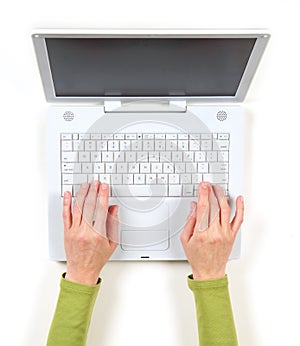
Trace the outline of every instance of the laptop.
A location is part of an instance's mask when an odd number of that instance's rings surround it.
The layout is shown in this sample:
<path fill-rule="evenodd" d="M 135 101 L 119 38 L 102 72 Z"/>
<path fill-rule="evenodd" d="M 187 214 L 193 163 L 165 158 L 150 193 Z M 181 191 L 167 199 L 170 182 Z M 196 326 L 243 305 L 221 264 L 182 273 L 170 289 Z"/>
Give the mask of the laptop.
<path fill-rule="evenodd" d="M 180 240 L 180 235 L 186 221 L 191 201 L 197 201 L 198 183 L 207 180 L 221 188 L 228 197 L 234 214 L 234 200 L 242 191 L 242 179 L 244 128 L 244 112 L 242 104 L 270 37 L 265 31 L 229 30 L 117 30 L 40 30 L 32 35 L 39 69 L 46 98 L 49 105 L 46 116 L 46 139 L 48 184 L 49 236 L 49 253 L 52 260 L 61 261 L 65 260 L 62 216 L 62 197 L 65 191 L 70 191 L 75 199 L 81 183 L 97 180 L 110 184 L 110 204 L 119 204 L 119 246 L 110 260 L 186 260 Z M 229 259 L 238 259 L 241 253 L 241 232 L 239 232 Z"/>

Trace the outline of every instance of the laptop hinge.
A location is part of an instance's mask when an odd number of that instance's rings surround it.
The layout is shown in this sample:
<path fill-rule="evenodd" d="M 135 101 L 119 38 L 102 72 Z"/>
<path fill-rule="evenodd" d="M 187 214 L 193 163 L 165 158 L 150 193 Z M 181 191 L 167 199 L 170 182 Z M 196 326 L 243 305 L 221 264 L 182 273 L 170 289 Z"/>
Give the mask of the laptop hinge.
<path fill-rule="evenodd" d="M 110 100 L 106 100 L 104 103 L 104 109 L 105 113 L 124 113 L 144 112 L 148 113 L 157 112 L 180 112 L 182 113 L 187 111 L 187 104 L 186 100 L 171 100 L 167 101 L 153 100 L 138 100 L 132 101 Z"/>

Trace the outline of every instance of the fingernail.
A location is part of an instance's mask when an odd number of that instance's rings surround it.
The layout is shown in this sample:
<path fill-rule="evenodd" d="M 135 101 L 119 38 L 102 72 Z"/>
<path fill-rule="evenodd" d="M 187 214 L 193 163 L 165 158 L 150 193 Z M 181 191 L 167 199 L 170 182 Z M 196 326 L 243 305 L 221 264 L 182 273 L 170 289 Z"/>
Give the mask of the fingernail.
<path fill-rule="evenodd" d="M 86 188 L 90 185 L 87 183 L 82 183 L 81 187 L 84 188 Z"/>
<path fill-rule="evenodd" d="M 204 182 L 203 183 L 202 181 L 201 186 L 203 189 L 207 189 L 208 187 L 208 183 Z"/>
<path fill-rule="evenodd" d="M 242 203 L 244 203 L 244 197 L 242 195 L 240 198 Z"/>
<path fill-rule="evenodd" d="M 64 198 L 67 199 L 69 199 L 69 192 L 66 191 L 64 194 Z"/>
<path fill-rule="evenodd" d="M 101 189 L 103 190 L 107 190 L 107 186 L 108 187 L 106 183 L 101 183 Z"/>

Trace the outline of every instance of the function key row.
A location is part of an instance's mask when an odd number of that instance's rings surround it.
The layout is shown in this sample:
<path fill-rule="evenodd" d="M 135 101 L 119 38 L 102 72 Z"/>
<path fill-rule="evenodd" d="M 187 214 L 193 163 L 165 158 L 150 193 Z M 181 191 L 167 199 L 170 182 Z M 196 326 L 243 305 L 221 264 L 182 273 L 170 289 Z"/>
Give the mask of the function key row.
<path fill-rule="evenodd" d="M 113 134 L 109 134 L 89 133 L 91 134 L 83 133 L 61 133 L 61 140 L 108 140 L 110 139 L 123 140 L 154 139 L 193 139 L 198 140 L 196 139 L 209 140 L 214 139 L 229 140 L 229 133 L 204 133 L 200 134 L 174 133 L 141 133 L 142 134 L 136 133 L 131 134 L 127 133 L 124 134 L 120 133 Z"/>

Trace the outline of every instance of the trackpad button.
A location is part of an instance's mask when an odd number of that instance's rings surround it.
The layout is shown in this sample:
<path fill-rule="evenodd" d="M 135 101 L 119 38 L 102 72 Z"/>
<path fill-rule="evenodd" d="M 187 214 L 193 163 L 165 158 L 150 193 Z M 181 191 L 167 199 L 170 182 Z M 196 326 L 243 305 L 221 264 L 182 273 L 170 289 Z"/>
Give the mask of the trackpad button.
<path fill-rule="evenodd" d="M 126 251 L 139 251 L 143 250 L 154 251 L 162 251 L 168 249 L 169 245 L 169 234 L 168 230 L 122 230 L 121 233 L 121 248 Z"/>

